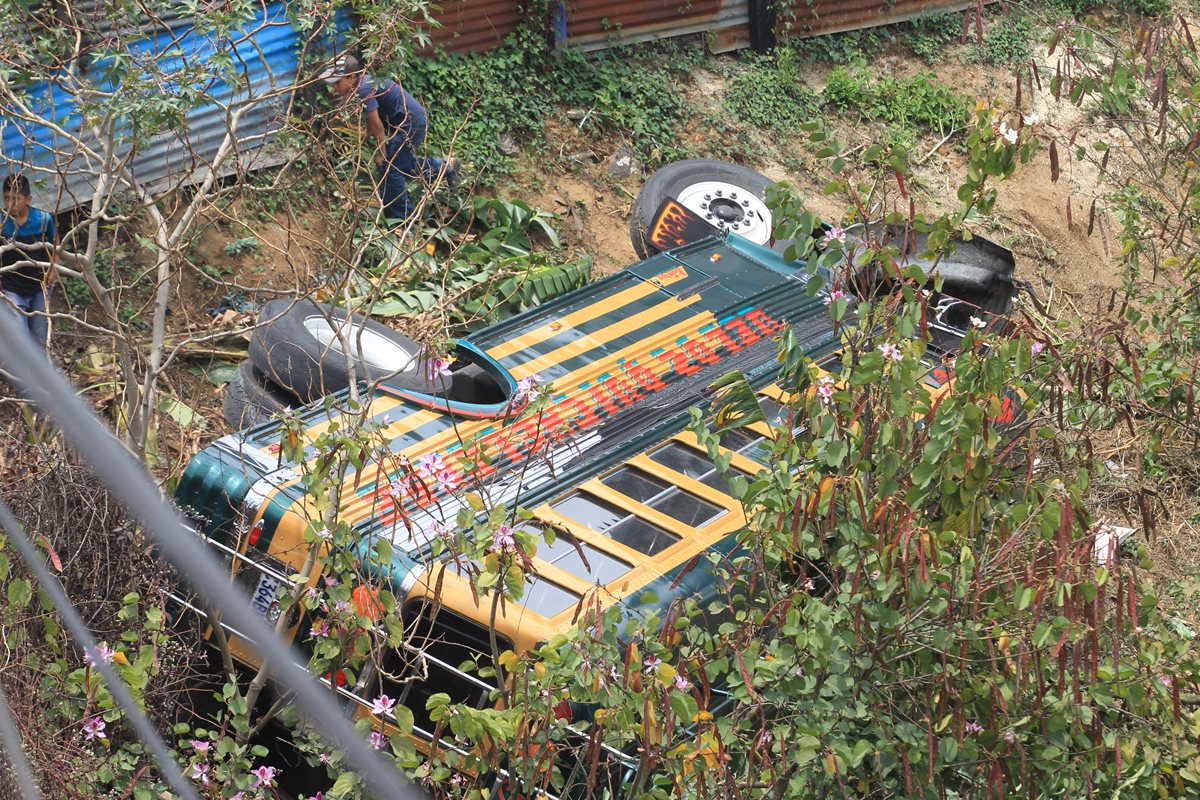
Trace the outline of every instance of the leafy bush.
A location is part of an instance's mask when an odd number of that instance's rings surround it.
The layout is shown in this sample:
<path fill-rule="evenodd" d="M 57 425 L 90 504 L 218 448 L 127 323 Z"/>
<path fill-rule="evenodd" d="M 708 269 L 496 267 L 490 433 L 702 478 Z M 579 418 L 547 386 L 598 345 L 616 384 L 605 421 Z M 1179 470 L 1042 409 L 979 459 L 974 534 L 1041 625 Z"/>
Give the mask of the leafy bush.
<path fill-rule="evenodd" d="M 582 286 L 590 278 L 592 258 L 567 259 L 561 251 L 551 214 L 522 202 L 475 197 L 470 206 L 469 223 L 464 231 L 444 226 L 424 232 L 430 241 L 426 249 L 411 253 L 390 237 L 378 238 L 366 222 L 363 234 L 369 242 L 369 277 L 358 282 L 362 294 L 353 301 L 355 305 L 370 305 L 371 313 L 381 316 L 414 316 L 441 309 L 453 325 L 470 326 L 495 320 Z"/>
<path fill-rule="evenodd" d="M 678 135 L 695 110 L 682 94 L 670 88 L 687 82 L 695 55 L 678 45 L 612 49 L 589 55 L 573 50 L 546 54 L 542 37 L 524 28 L 501 46 L 483 54 L 442 54 L 437 58 L 414 59 L 409 66 L 403 82 L 430 109 L 431 144 L 443 148 L 453 141 L 459 153 L 502 174 L 513 166 L 513 156 L 505 153 L 500 144 L 503 135 L 538 143 L 546 118 L 562 107 L 582 109 L 591 123 L 583 129 L 601 137 L 617 132 L 628 134 L 640 157 L 650 166 L 692 155 Z"/>
<path fill-rule="evenodd" d="M 967 57 L 969 61 L 991 65 L 1015 64 L 1031 59 L 1034 36 L 1033 21 L 1030 15 L 1021 11 L 1001 10 L 989 12 L 986 17 L 987 27 L 982 43 L 971 37 L 974 43 L 969 49 Z"/>
<path fill-rule="evenodd" d="M 827 105 L 844 112 L 857 113 L 866 118 L 902 125 L 911 125 L 925 130 L 944 133 L 951 129 L 964 126 L 969 118 L 972 103 L 970 99 L 941 84 L 932 73 L 924 73 L 908 78 L 883 77 L 877 79 L 864 69 L 851 71 L 839 66 L 828 75 L 823 97 Z"/>
<path fill-rule="evenodd" d="M 817 105 L 817 96 L 803 85 L 797 66 L 796 51 L 783 47 L 773 57 L 747 56 L 747 68 L 733 76 L 728 84 L 726 108 L 740 125 L 785 133 L 793 131 L 801 124 L 812 117 Z"/>
<path fill-rule="evenodd" d="M 959 41 L 962 34 L 962 14 L 958 12 L 950 12 L 919 18 L 908 24 L 908 28 L 903 33 L 914 53 L 925 62 L 932 64 L 942 60 L 947 46 Z"/>

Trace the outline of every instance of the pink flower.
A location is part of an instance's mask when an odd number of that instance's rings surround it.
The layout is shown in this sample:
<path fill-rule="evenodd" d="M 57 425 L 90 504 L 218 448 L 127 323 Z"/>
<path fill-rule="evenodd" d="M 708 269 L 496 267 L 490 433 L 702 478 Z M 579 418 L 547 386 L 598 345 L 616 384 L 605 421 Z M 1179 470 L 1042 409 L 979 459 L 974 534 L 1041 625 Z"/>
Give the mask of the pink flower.
<path fill-rule="evenodd" d="M 823 301 L 824 305 L 831 306 L 833 302 L 840 299 L 845 300 L 849 299 L 849 294 L 841 290 L 833 290 Z"/>
<path fill-rule="evenodd" d="M 319 762 L 327 765 L 332 763 L 332 753 L 328 752 L 323 752 L 318 755 Z"/>
<path fill-rule="evenodd" d="M 818 381 L 817 393 L 824 404 L 831 404 L 834 393 L 834 380 L 829 376 L 825 375 L 820 377 Z"/>
<path fill-rule="evenodd" d="M 311 638 L 328 638 L 330 634 L 331 630 L 327 620 L 321 619 L 311 626 L 309 634 Z"/>
<path fill-rule="evenodd" d="M 430 525 L 427 531 L 429 535 L 442 539 L 448 543 L 452 543 L 454 539 L 454 534 L 446 524 L 440 520 L 434 520 Z"/>
<path fill-rule="evenodd" d="M 886 342 L 878 347 L 885 359 L 890 359 L 895 362 L 899 362 L 903 361 L 904 355 L 900 348 L 896 345 L 889 342 Z"/>
<path fill-rule="evenodd" d="M 200 781 L 203 785 L 207 786 L 209 782 L 209 774 L 210 765 L 206 763 L 202 762 L 192 765 L 191 779 Z"/>
<path fill-rule="evenodd" d="M 1163 675 L 1158 677 L 1158 681 L 1165 687 L 1169 689 L 1173 686 L 1173 679 L 1169 676 Z"/>
<path fill-rule="evenodd" d="M 372 713 L 378 716 L 392 713 L 397 701 L 391 698 L 387 694 L 383 694 L 373 699 L 371 709 Z"/>
<path fill-rule="evenodd" d="M 455 473 L 449 469 L 442 469 L 434 477 L 435 482 L 442 491 L 451 492 L 458 488 L 458 479 Z"/>
<path fill-rule="evenodd" d="M 90 718 L 83 723 L 82 730 L 84 736 L 87 741 L 91 741 L 96 739 L 103 740 L 108 739 L 105 733 L 106 723 L 100 716 L 95 716 Z"/>
<path fill-rule="evenodd" d="M 105 645 L 101 644 L 97 646 L 95 652 L 103 662 L 110 664 L 117 651 Z M 96 663 L 91 652 L 85 652 L 83 659 L 84 663 L 90 666 Z"/>
<path fill-rule="evenodd" d="M 1017 736 L 1015 732 L 1011 730 L 1004 732 L 1004 739 L 1007 743 L 1011 744 L 1015 742 L 1017 738 Z"/>
<path fill-rule="evenodd" d="M 326 586 L 329 587 L 338 585 L 340 581 L 336 576 L 330 575 L 325 575 L 323 579 Z"/>
<path fill-rule="evenodd" d="M 450 368 L 451 362 L 445 358 L 434 355 L 429 358 L 427 365 L 427 375 L 430 381 L 436 381 L 440 378 L 447 378 L 451 376 L 452 372 Z"/>
<path fill-rule="evenodd" d="M 1041 353 L 1045 348 L 1045 344 L 1041 342 L 1036 342 L 1036 341 L 1032 343 L 1030 348 L 1032 357 Z"/>
<path fill-rule="evenodd" d="M 967 733 L 972 734 L 980 733 L 984 730 L 983 726 L 974 721 L 970 721 L 965 724 L 964 728 Z"/>
<path fill-rule="evenodd" d="M 419 458 L 414 465 L 417 472 L 429 479 L 436 479 L 438 474 L 447 470 L 449 465 L 441 454 L 436 452 L 427 454 Z"/>
<path fill-rule="evenodd" d="M 643 664 L 644 666 L 644 670 L 648 673 L 657 671 L 662 662 L 660 659 L 653 655 L 648 655 L 644 660 Z"/>
<path fill-rule="evenodd" d="M 500 554 L 511 551 L 516 549 L 516 543 L 513 534 L 512 528 L 505 524 L 501 524 L 493 535 L 493 541 L 490 551 L 494 553 Z"/>
<path fill-rule="evenodd" d="M 371 746 L 375 750 L 381 750 L 385 742 L 383 734 L 378 731 L 373 731 L 369 737 Z"/>
<path fill-rule="evenodd" d="M 274 767 L 266 766 L 262 766 L 258 768 L 250 771 L 250 773 L 255 779 L 250 789 L 255 789 L 267 787 L 272 787 L 277 771 Z"/>
<path fill-rule="evenodd" d="M 691 685 L 689 681 L 681 674 L 677 674 L 674 679 L 675 688 L 681 691 L 687 691 Z"/>
<path fill-rule="evenodd" d="M 209 742 L 201 740 L 191 740 L 190 744 L 197 753 L 206 754 L 210 751 L 212 744 Z"/>
<path fill-rule="evenodd" d="M 514 395 L 514 401 L 520 403 L 528 402 L 534 399 L 537 393 L 537 388 L 542 381 L 540 374 L 534 374 L 519 380 Z"/>
<path fill-rule="evenodd" d="M 827 229 L 824 233 L 824 237 L 821 243 L 821 247 L 828 247 L 832 242 L 837 241 L 840 245 L 844 245 L 846 240 L 846 234 L 845 230 L 839 227 L 834 226 Z"/>

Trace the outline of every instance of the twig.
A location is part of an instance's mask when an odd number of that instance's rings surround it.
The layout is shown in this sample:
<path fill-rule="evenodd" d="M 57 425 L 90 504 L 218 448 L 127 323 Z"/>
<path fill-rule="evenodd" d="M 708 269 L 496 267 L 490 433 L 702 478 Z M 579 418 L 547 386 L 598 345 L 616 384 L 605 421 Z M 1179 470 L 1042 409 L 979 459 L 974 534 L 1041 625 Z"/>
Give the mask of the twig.
<path fill-rule="evenodd" d="M 915 163 L 918 165 L 922 165 L 930 158 L 956 133 L 961 129 L 955 127 L 940 140 L 927 154 Z"/>

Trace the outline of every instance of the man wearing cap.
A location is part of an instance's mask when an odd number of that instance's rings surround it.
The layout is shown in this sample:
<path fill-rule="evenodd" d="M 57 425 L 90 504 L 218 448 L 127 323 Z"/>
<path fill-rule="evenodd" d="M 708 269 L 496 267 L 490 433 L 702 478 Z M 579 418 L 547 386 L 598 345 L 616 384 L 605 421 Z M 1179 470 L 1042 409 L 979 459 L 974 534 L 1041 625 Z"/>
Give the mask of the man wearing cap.
<path fill-rule="evenodd" d="M 381 189 L 384 214 L 389 219 L 404 220 L 414 212 L 407 188 L 407 179 L 420 177 L 430 182 L 444 176 L 452 192 L 457 188 L 459 165 L 458 158 L 421 157 L 416 153 L 423 143 L 428 129 L 427 111 L 409 92 L 392 80 L 378 80 L 367 76 L 355 56 L 348 54 L 339 57 L 320 75 L 337 97 L 344 101 L 356 94 L 363 105 L 368 133 L 376 144 L 373 157 Z"/>

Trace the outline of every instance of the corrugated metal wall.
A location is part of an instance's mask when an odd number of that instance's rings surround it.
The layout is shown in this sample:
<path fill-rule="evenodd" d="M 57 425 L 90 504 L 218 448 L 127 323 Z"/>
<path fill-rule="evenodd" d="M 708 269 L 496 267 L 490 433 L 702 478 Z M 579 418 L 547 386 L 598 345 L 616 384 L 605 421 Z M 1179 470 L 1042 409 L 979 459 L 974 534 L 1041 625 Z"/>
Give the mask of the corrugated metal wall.
<path fill-rule="evenodd" d="M 524 16 L 516 0 L 444 0 L 434 16 L 443 26 L 430 31 L 434 46 L 442 48 L 449 52 L 482 52 L 497 46 L 520 25 Z"/>
<path fill-rule="evenodd" d="M 712 52 L 725 52 L 750 46 L 751 0 L 570 0 L 564 4 L 566 44 L 586 50 L 596 50 L 629 43 L 697 33 L 708 34 L 707 45 Z M 976 4 L 976 0 L 778 0 L 776 5 L 779 37 L 803 37 L 889 24 L 932 13 L 963 10 Z M 446 0 L 434 17 L 444 26 L 431 31 L 434 46 L 453 52 L 481 52 L 497 46 L 520 25 L 525 16 L 518 0 Z"/>
<path fill-rule="evenodd" d="M 254 34 L 233 48 L 232 61 L 238 65 L 236 77 L 229 82 L 213 80 L 203 90 L 214 101 L 187 112 L 188 130 L 182 135 L 165 132 L 143 143 L 131 161 L 134 174 L 144 184 L 161 187 L 182 173 L 196 173 L 201 178 L 227 133 L 227 105 L 248 103 L 252 106 L 239 124 L 239 137 L 268 136 L 282 124 L 287 93 L 263 103 L 264 96 L 293 85 L 298 67 L 300 37 L 286 17 L 284 2 L 276 2 L 262 8 L 244 30 Z M 0 115 L 5 171 L 23 170 L 35 182 L 35 201 L 45 207 L 64 209 L 88 200 L 93 187 L 88 159 L 49 126 L 20 124 L 9 113 Z M 185 64 L 204 64 L 216 51 L 229 51 L 228 43 L 216 42 L 194 31 L 183 16 L 159 17 L 176 25 L 170 30 L 144 19 L 137 21 L 144 36 L 130 45 L 131 54 L 154 56 L 160 68 L 170 71 Z M 94 148 L 96 139 L 84 128 L 72 97 L 60 86 L 40 86 L 29 93 L 42 114 Z M 260 144 L 242 151 L 242 164 L 252 164 Z M 79 13 L 100 13 L 92 6 L 103 5 L 104 0 L 92 0 L 88 6 L 76 8 Z M 122 158 L 132 152 L 127 144 L 117 152 Z M 92 71 L 99 76 L 102 65 L 92 65 Z"/>
<path fill-rule="evenodd" d="M 567 4 L 567 43 L 585 49 L 600 49 L 621 44 L 689 33 L 707 32 L 713 28 L 718 18 L 720 0 L 575 0 Z"/>
<path fill-rule="evenodd" d="M 898 23 L 921 16 L 952 11 L 961 11 L 977 5 L 977 0 L 895 0 L 889 3 L 876 0 L 791 0 L 781 0 L 777 14 L 779 35 L 804 36 L 819 35 Z M 995 0 L 984 0 L 989 3 Z"/>

